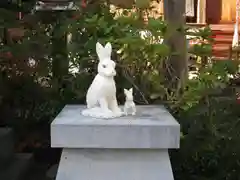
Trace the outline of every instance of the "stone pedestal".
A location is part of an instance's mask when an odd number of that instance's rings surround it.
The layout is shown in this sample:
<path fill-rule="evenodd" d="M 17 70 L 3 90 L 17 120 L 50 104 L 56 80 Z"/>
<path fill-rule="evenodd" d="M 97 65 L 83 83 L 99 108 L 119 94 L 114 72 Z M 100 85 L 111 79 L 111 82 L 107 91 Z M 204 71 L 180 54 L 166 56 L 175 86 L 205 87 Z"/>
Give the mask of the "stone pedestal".
<path fill-rule="evenodd" d="M 67 105 L 51 124 L 51 146 L 57 148 L 63 148 L 62 154 L 57 175 L 56 180 L 141 180 L 157 180 L 161 179 L 168 180 L 174 180 L 168 153 L 168 148 L 179 148 L 180 132 L 180 126 L 167 110 L 162 106 L 137 106 L 137 116 L 128 116 L 106 120 L 98 119 L 82 116 L 80 111 L 86 106 L 74 105 Z"/>
<path fill-rule="evenodd" d="M 0 128 L 0 169 L 2 169 L 7 166 L 12 159 L 13 159 L 14 153 L 14 137 L 13 132 L 11 128 Z"/>
<path fill-rule="evenodd" d="M 26 179 L 26 176 L 31 164 L 32 160 L 32 154 L 24 153 L 15 153 L 14 150 L 14 138 L 13 131 L 11 128 L 3 127 L 5 128 L 0 128 L 0 180 L 22 180 Z"/>

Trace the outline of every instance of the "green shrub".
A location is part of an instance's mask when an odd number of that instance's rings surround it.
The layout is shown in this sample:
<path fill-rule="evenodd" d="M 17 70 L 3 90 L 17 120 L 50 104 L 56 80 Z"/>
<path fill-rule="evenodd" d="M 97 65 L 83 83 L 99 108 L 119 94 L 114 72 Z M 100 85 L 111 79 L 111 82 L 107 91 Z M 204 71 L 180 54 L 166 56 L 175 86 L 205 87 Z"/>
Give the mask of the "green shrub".
<path fill-rule="evenodd" d="M 181 124 L 182 134 L 180 149 L 176 151 L 171 151 L 171 156 L 174 172 L 176 179 L 207 180 L 228 180 L 239 179 L 239 173 L 240 168 L 238 160 L 240 157 L 240 147 L 237 142 L 240 140 L 240 133 L 239 129 L 240 123 L 240 104 L 237 100 L 236 92 L 236 88 L 229 83 L 228 74 L 233 74 L 236 72 L 237 66 L 231 62 L 218 62 L 211 67 L 204 69 L 196 80 L 191 80 L 187 89 L 183 94 L 183 98 L 179 104 L 178 110 L 176 110 L 174 114 Z"/>
<path fill-rule="evenodd" d="M 201 101 L 196 105 L 192 107 L 188 110 L 182 113 L 177 116 L 181 125 L 183 135 L 180 149 L 171 153 L 173 168 L 176 179 L 183 180 L 181 179 L 202 180 L 220 180 L 224 179 L 228 180 L 239 179 L 239 173 L 240 168 L 238 160 L 240 157 L 240 147 L 237 142 L 239 141 L 240 137 L 239 129 L 240 123 L 240 114 L 239 110 L 240 104 L 236 102 L 236 97 L 235 93 L 230 93 L 226 96 L 208 97 Z"/>

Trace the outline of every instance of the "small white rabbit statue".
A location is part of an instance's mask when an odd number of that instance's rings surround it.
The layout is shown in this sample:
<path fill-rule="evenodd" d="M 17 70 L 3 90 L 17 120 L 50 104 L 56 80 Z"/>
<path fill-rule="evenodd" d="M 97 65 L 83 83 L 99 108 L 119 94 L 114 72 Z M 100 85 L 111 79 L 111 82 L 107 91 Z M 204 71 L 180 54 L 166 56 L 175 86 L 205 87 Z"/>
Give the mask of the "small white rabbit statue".
<path fill-rule="evenodd" d="M 128 89 L 130 90 L 124 89 L 124 93 L 126 97 L 125 103 L 124 106 L 124 114 L 127 115 L 128 115 L 128 110 L 131 109 L 131 114 L 134 115 L 136 114 L 136 108 L 135 104 L 133 100 L 133 90 L 132 88 Z"/>
<path fill-rule="evenodd" d="M 98 41 L 96 44 L 96 50 L 99 60 L 98 69 L 98 73 L 95 77 L 87 92 L 86 99 L 88 111 L 85 111 L 81 114 L 86 115 L 91 115 L 89 116 L 108 118 L 118 117 L 122 115 L 122 113 L 118 105 L 116 97 L 116 87 L 114 79 L 114 77 L 116 74 L 115 66 L 116 66 L 115 62 L 111 59 L 112 46 L 109 42 L 103 47 Z"/>

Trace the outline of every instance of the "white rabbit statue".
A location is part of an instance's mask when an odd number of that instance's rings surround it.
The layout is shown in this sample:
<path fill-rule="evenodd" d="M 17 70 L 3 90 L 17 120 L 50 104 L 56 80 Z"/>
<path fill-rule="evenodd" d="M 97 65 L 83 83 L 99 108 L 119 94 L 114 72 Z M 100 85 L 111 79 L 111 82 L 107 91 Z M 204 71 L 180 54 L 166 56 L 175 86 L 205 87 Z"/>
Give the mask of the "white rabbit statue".
<path fill-rule="evenodd" d="M 116 74 L 115 66 L 116 66 L 115 62 L 111 59 L 112 46 L 109 42 L 103 47 L 98 41 L 96 44 L 96 50 L 99 60 L 98 69 L 98 73 L 95 77 L 87 92 L 86 98 L 87 108 L 88 109 L 83 110 L 82 113 L 83 115 L 102 118 L 111 118 L 118 117 L 122 115 L 122 113 L 118 105 L 116 97 L 116 87 L 114 79 L 114 77 Z"/>
<path fill-rule="evenodd" d="M 131 114 L 134 115 L 136 114 L 136 108 L 135 104 L 133 100 L 133 90 L 132 88 L 128 89 L 130 90 L 124 89 L 124 93 L 126 97 L 125 103 L 124 106 L 124 114 L 127 115 L 128 115 L 128 110 L 131 109 Z"/>

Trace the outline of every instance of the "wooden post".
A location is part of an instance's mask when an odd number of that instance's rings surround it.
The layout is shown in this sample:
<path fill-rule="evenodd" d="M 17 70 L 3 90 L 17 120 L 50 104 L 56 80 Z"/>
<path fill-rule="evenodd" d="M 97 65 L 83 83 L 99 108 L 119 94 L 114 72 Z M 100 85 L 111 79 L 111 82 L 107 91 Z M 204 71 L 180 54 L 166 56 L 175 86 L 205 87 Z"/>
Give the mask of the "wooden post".
<path fill-rule="evenodd" d="M 198 0 L 197 11 L 197 23 L 204 24 L 206 23 L 206 0 Z"/>
<path fill-rule="evenodd" d="M 53 52 L 54 58 L 52 62 L 52 66 L 53 76 L 54 78 L 58 78 L 60 82 L 63 78 L 63 76 L 68 75 L 69 62 L 67 50 L 67 41 L 65 33 L 64 35 L 63 33 L 62 38 L 58 37 L 53 37 Z M 54 30 L 54 34 L 56 31 L 58 30 Z"/>
<path fill-rule="evenodd" d="M 172 70 L 171 71 L 169 75 L 170 80 L 172 81 L 173 87 L 183 87 L 184 84 L 187 77 L 188 68 L 187 63 L 187 44 L 185 35 L 177 30 L 179 28 L 183 27 L 184 24 L 185 26 L 185 0 L 164 0 L 164 17 L 165 19 L 169 25 L 172 31 L 170 35 L 170 36 L 165 39 L 165 43 L 169 45 L 172 51 L 173 52 L 177 52 L 177 54 L 176 55 L 172 55 L 169 61 L 169 65 L 170 65 Z"/>
<path fill-rule="evenodd" d="M 56 82 L 58 85 L 60 91 L 60 88 L 64 87 L 65 81 L 64 83 L 64 78 L 67 74 L 68 76 L 69 63 L 67 45 L 67 39 L 66 32 L 59 32 L 59 29 L 62 24 L 62 20 L 66 12 L 62 11 L 64 12 L 54 12 L 57 13 L 55 17 L 57 22 L 56 26 L 54 28 L 52 42 L 52 54 L 54 58 L 53 57 L 52 64 L 52 68 L 53 78 Z"/>

